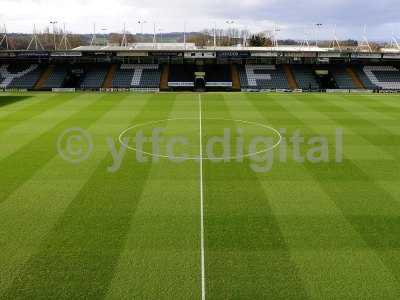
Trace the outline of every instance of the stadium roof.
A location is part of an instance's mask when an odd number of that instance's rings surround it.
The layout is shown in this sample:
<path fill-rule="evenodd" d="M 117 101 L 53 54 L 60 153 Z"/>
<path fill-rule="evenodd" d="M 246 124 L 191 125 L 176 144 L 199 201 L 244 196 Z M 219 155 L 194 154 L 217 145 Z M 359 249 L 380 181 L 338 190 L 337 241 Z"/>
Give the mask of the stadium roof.
<path fill-rule="evenodd" d="M 183 44 L 185 43 L 136 43 L 134 44 L 129 44 L 127 47 L 115 45 L 99 46 L 81 46 L 72 50 L 77 51 L 85 52 L 100 51 L 147 51 L 152 51 L 156 50 L 165 51 L 250 51 L 254 52 L 261 51 L 270 51 L 293 52 L 323 52 L 336 50 L 332 48 L 324 48 L 313 46 L 301 46 L 297 45 L 289 46 L 267 47 L 245 47 L 241 46 L 221 47 L 220 46 L 216 47 L 212 46 L 202 47 L 197 46 L 191 43 Z"/>

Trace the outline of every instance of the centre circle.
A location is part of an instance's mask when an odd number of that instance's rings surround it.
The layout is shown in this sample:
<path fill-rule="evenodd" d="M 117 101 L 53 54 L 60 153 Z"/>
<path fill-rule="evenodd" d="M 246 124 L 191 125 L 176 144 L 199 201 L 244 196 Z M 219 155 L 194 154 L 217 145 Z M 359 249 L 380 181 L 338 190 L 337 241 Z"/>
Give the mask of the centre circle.
<path fill-rule="evenodd" d="M 227 161 L 238 160 L 262 154 L 271 151 L 280 145 L 282 140 L 282 136 L 280 132 L 274 128 L 268 125 L 251 121 L 233 119 L 217 118 L 172 118 L 168 119 L 149 121 L 131 126 L 122 131 L 118 138 L 121 145 L 140 154 L 158 158 L 177 160 L 223 160 Z M 255 146 L 256 142 L 263 142 L 260 148 Z M 219 153 L 211 155 L 212 150 Z M 202 144 L 200 150 L 200 140 Z"/>

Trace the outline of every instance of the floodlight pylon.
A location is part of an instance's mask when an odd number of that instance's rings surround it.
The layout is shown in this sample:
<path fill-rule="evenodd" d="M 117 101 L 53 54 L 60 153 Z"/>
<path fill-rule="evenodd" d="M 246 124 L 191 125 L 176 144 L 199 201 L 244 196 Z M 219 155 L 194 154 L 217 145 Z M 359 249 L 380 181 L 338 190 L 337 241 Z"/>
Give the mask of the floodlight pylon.
<path fill-rule="evenodd" d="M 59 49 L 65 50 L 69 50 L 71 47 L 71 46 L 68 39 L 68 34 L 66 30 L 66 26 L 64 23 L 63 28 L 63 35 L 61 39 Z"/>
<path fill-rule="evenodd" d="M 3 26 L 3 36 L 0 41 L 0 48 L 4 43 L 7 51 L 8 49 L 9 51 L 9 45 L 8 41 L 7 28 L 5 24 Z"/>
<path fill-rule="evenodd" d="M 34 50 L 38 51 L 39 50 L 44 50 L 44 48 L 39 39 L 37 32 L 36 25 L 33 26 L 33 31 L 32 38 L 29 44 L 28 45 L 27 50 L 32 50 L 31 47 L 34 46 Z"/>
<path fill-rule="evenodd" d="M 368 26 L 364 25 L 363 35 L 362 38 L 361 43 L 357 46 L 356 51 L 363 51 L 365 49 L 369 52 L 373 52 L 372 49 L 372 48 L 367 37 L 367 27 Z"/>
<path fill-rule="evenodd" d="M 340 51 L 342 51 L 342 47 L 341 47 L 337 34 L 337 26 L 335 23 L 333 33 L 333 39 L 330 45 L 330 48 L 335 48 L 333 49 L 337 48 Z"/>
<path fill-rule="evenodd" d="M 124 22 L 123 31 L 123 35 L 121 45 L 122 47 L 126 47 L 128 46 L 126 34 L 126 25 Z"/>

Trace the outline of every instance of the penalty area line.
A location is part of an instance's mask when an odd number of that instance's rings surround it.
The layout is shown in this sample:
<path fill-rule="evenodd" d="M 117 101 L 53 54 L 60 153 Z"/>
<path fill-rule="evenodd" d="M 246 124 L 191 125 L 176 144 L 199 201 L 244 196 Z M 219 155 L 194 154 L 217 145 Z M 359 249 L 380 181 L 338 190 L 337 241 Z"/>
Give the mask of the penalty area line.
<path fill-rule="evenodd" d="M 200 172 L 200 214 L 201 230 L 200 234 L 201 238 L 200 245 L 201 249 L 201 299 L 204 300 L 206 299 L 205 292 L 206 292 L 205 285 L 205 258 L 204 235 L 204 201 L 203 178 L 203 150 L 202 143 L 203 145 L 202 136 L 202 99 L 200 94 L 198 95 L 199 113 L 199 160 L 200 164 L 199 168 Z"/>

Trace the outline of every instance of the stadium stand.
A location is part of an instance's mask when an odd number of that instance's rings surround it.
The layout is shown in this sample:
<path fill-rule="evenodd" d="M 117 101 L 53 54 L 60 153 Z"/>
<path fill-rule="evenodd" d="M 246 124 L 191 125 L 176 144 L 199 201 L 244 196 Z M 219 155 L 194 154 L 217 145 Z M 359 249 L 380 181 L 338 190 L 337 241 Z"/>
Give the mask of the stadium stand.
<path fill-rule="evenodd" d="M 300 89 L 307 90 L 319 90 L 319 87 L 320 88 L 312 68 L 310 66 L 302 65 L 294 65 L 292 66 L 293 74 L 297 82 Z"/>
<path fill-rule="evenodd" d="M 346 66 L 331 66 L 330 71 L 335 80 L 337 85 L 339 89 L 357 89 L 357 88 L 354 84 L 353 80 L 349 74 L 346 68 Z"/>
<path fill-rule="evenodd" d="M 134 69 L 132 68 L 124 68 L 122 64 L 119 69 L 115 72 L 114 77 L 112 81 L 112 87 L 115 88 L 130 88 L 133 76 L 134 76 Z"/>
<path fill-rule="evenodd" d="M 45 90 L 59 89 L 116 90 L 146 91 L 193 90 L 202 91 L 235 90 L 252 91 L 293 90 L 332 91 L 336 89 L 347 90 L 370 90 L 376 92 L 380 90 L 389 92 L 400 91 L 400 66 L 394 62 L 389 62 L 379 65 L 375 62 L 367 63 L 360 60 L 355 63 L 293 64 L 249 64 L 225 61 L 217 62 L 213 64 L 208 61 L 199 63 L 190 62 L 181 64 L 163 62 L 147 64 L 123 64 L 119 61 L 110 63 L 80 62 L 53 61 L 33 63 L 31 59 L 18 61 L 14 59 L 8 63 L 0 63 L 0 89 Z"/>
<path fill-rule="evenodd" d="M 289 84 L 284 72 L 281 66 L 269 65 L 246 65 L 244 66 L 239 66 L 239 73 L 241 85 L 242 89 L 247 90 L 257 90 L 280 89 L 289 89 Z"/>
<path fill-rule="evenodd" d="M 53 69 L 49 76 L 42 86 L 42 88 L 47 89 L 57 88 L 61 88 L 67 75 L 68 71 L 68 67 L 64 65 L 56 65 Z"/>
<path fill-rule="evenodd" d="M 360 79 L 363 80 L 364 85 L 369 89 L 373 89 L 396 90 L 400 90 L 400 70 L 392 66 L 362 66 L 364 67 L 358 68 Z"/>
<path fill-rule="evenodd" d="M 229 65 L 206 65 L 204 69 L 204 70 L 206 74 L 206 87 L 232 87 L 232 77 L 230 67 Z"/>
<path fill-rule="evenodd" d="M 377 89 L 377 86 L 372 83 L 364 71 L 364 67 L 362 66 L 355 66 L 353 69 L 360 80 L 365 88 L 370 90 Z"/>
<path fill-rule="evenodd" d="M 32 89 L 36 83 L 39 79 L 42 72 L 42 67 L 37 64 L 15 64 L 11 65 L 2 65 L 0 68 L 0 76 L 2 79 L 0 83 L 0 88 L 21 89 Z"/>
<path fill-rule="evenodd" d="M 87 69 L 83 80 L 81 84 L 81 88 L 86 89 L 99 89 L 102 87 L 103 83 L 105 80 L 108 70 L 108 66 L 106 65 L 90 65 Z"/>
<path fill-rule="evenodd" d="M 140 64 L 136 65 L 130 64 L 122 64 L 115 73 L 112 83 L 112 88 L 127 88 L 150 89 L 158 89 L 160 85 L 160 81 L 161 73 L 159 65 L 151 64 Z"/>
<path fill-rule="evenodd" d="M 170 68 L 169 79 L 168 86 L 170 87 L 183 88 L 194 87 L 194 74 L 196 71 L 196 69 L 194 65 L 171 65 Z"/>

